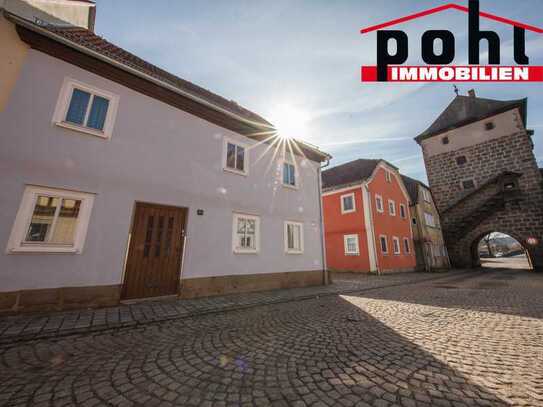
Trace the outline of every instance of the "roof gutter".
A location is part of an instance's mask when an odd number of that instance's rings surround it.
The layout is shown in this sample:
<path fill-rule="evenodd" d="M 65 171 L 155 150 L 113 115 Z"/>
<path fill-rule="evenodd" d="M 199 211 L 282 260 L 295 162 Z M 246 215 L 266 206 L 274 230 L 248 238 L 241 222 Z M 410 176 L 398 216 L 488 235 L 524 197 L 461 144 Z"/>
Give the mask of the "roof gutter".
<path fill-rule="evenodd" d="M 74 43 L 59 35 L 55 34 L 8 11 L 3 8 L 3 14 L 7 19 L 32 31 L 37 32 L 47 37 L 95 58 L 106 62 L 132 74 L 143 78 L 169 90 L 194 101 L 246 124 L 256 127 L 268 129 L 272 131 L 276 130 L 274 126 L 254 121 L 247 119 L 197 96 L 182 90 L 165 82 L 159 80 L 136 69 L 127 66 L 117 61 L 87 48 Z"/>
<path fill-rule="evenodd" d="M 266 130 L 259 135 L 273 134 L 278 130 L 272 125 L 250 120 L 199 97 L 189 92 L 186 92 L 174 86 L 162 81 L 101 54 L 72 42 L 59 35 L 53 33 L 14 14 L 2 8 L 4 16 L 9 20 L 30 30 L 41 34 L 45 36 L 77 50 L 92 57 L 103 61 L 125 71 L 142 78 L 164 88 L 228 116 L 240 122 Z M 326 160 L 330 160 L 332 156 L 302 141 L 296 141 L 306 148 L 321 156 Z"/>

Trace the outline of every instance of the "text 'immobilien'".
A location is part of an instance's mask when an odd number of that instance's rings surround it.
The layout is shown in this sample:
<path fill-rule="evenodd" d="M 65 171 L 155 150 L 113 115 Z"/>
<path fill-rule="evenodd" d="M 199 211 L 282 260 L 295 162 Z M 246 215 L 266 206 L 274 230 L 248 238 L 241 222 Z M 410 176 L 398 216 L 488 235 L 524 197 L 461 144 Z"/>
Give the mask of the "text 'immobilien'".
<path fill-rule="evenodd" d="M 539 66 L 389 66 L 387 70 L 387 81 L 394 82 L 535 82 L 543 80 L 543 67 Z M 370 82 L 378 80 L 378 70 L 377 66 L 364 66 L 361 73 L 363 82 Z"/>

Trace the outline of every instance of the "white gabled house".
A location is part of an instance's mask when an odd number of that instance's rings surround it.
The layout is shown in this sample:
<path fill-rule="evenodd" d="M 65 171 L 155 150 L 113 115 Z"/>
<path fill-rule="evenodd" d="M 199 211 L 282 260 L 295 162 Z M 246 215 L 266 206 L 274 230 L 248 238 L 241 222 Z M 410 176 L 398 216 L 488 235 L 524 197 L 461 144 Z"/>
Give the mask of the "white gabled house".
<path fill-rule="evenodd" d="M 172 295 L 192 297 L 325 283 L 320 202 L 320 165 L 331 157 L 310 145 L 278 138 L 272 125 L 255 113 L 148 63 L 95 35 L 92 31 L 82 27 L 37 23 L 5 10 L 0 18 L 0 35 L 5 57 L 0 64 L 2 83 L 0 87 L 0 166 L 1 172 L 0 243 L 5 249 L 0 255 L 0 310 L 12 311 L 115 304 L 123 300 Z"/>

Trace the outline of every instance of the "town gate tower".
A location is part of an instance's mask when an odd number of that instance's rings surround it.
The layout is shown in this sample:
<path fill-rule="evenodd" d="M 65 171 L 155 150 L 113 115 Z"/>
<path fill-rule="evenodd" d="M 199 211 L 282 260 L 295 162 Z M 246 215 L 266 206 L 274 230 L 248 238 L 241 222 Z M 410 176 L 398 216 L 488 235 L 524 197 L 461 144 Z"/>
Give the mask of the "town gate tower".
<path fill-rule="evenodd" d="M 431 191 L 441 217 L 441 224 L 452 264 L 456 267 L 473 267 L 479 264 L 477 245 L 481 238 L 491 232 L 502 232 L 515 238 L 527 249 L 534 268 L 543 272 L 543 176 L 533 152 L 533 131 L 527 129 L 527 99 L 504 101 L 479 98 L 472 89 L 467 96 L 457 95 L 432 125 L 415 139 L 422 148 Z"/>

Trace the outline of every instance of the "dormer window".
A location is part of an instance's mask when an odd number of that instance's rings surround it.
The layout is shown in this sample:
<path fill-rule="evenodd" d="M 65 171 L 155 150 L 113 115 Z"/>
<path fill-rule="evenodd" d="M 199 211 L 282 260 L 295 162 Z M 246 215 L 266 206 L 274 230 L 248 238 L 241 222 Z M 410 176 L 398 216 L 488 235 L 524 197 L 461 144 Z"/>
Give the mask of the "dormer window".
<path fill-rule="evenodd" d="M 495 128 L 495 124 L 492 122 L 489 122 L 485 123 L 485 129 L 488 131 L 493 130 Z"/>
<path fill-rule="evenodd" d="M 445 145 L 449 144 L 449 138 L 447 137 L 443 137 L 441 140 L 443 145 Z"/>

